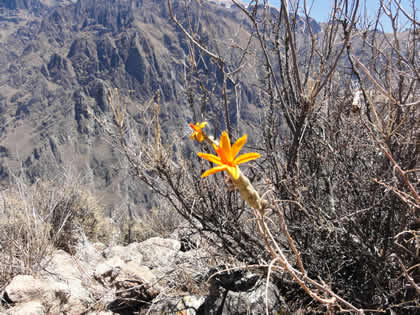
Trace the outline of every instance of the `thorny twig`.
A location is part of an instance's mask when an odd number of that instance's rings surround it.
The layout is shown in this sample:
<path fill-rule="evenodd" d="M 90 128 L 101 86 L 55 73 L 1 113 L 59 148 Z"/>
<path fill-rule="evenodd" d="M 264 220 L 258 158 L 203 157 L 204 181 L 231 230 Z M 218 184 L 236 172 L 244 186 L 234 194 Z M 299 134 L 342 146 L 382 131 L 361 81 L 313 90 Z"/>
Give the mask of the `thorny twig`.
<path fill-rule="evenodd" d="M 400 166 L 398 164 L 393 158 L 391 154 L 383 147 L 382 146 L 380 147 L 382 151 L 386 156 L 392 163 L 394 165 L 394 169 L 395 169 L 400 173 L 404 180 L 404 181 L 410 190 L 414 197 L 416 201 L 417 205 L 419 205 L 420 203 L 420 199 L 418 194 L 414 187 L 408 178 L 407 173 L 407 171 L 402 170 Z"/>
<path fill-rule="evenodd" d="M 414 287 L 418 294 L 420 294 L 420 287 L 409 274 L 408 271 L 404 265 L 401 259 L 396 254 L 392 254 L 391 256 L 396 258 L 406 278 L 412 285 Z"/>

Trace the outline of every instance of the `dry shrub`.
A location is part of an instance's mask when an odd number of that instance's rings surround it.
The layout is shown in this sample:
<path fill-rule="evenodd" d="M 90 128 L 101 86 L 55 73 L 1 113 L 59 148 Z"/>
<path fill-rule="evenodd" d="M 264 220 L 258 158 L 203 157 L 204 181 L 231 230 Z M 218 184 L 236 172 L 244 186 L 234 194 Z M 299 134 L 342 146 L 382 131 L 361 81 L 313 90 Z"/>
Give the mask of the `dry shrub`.
<path fill-rule="evenodd" d="M 246 7 L 241 9 L 249 24 L 254 25 L 248 41 L 256 41 L 261 50 L 254 53 L 251 43 L 239 52 L 244 58 L 230 59 L 241 43 L 234 44 L 227 53 L 210 43 L 187 22 L 191 16 L 176 15 L 169 9 L 172 20 L 190 41 L 190 80 L 185 82 L 194 123 L 206 121 L 215 128 L 208 134 L 227 130 L 232 141 L 240 135 L 243 126 L 253 126 L 252 138 L 256 139 L 255 150 L 264 157 L 245 171 L 253 185 L 276 206 L 256 218 L 269 227 L 260 234 L 256 233 L 255 218 L 223 176 L 218 174 L 205 179 L 199 177 L 210 165 L 197 159 L 194 151 L 214 152 L 202 144 L 194 148 L 186 144 L 183 130 L 168 132 L 166 138 L 161 134 L 158 98 L 142 106 L 140 115 L 131 117 L 118 102 L 110 98 L 114 114 L 107 127 L 114 128 L 115 142 L 126 156 L 133 173 L 161 199 L 165 200 L 192 225 L 192 229 L 203 234 L 219 252 L 250 265 L 261 264 L 275 271 L 270 278 L 279 288 L 290 313 L 299 311 L 332 312 L 344 306 L 354 311 L 413 313 L 419 304 L 419 259 L 418 232 L 419 200 L 418 196 L 419 116 L 419 71 L 416 57 L 419 45 L 417 35 L 404 39 L 388 6 L 398 5 L 398 1 L 381 2 L 376 23 L 365 21 L 366 28 L 361 32 L 359 22 L 363 14 L 361 0 L 346 1 L 336 0 L 331 12 L 329 22 L 322 26 L 322 33 L 314 34 L 308 12 L 298 5 L 292 8 L 281 1 L 281 13 L 277 15 L 266 5 L 257 6 L 250 12 Z M 259 78 L 257 101 L 262 120 L 242 121 L 233 115 L 241 106 L 238 90 L 226 88 L 228 80 L 241 87 L 251 84 L 241 74 L 248 62 L 256 63 L 255 69 Z M 393 21 L 393 41 L 375 27 L 383 17 Z M 326 292 L 335 299 L 313 301 L 314 295 L 301 289 L 305 281 L 315 293 Z M 301 270 L 302 279 L 286 277 L 284 273 L 292 268 Z M 282 261 L 271 258 L 272 248 L 285 255 Z M 198 65 L 208 60 L 209 73 L 204 75 Z M 301 266 L 288 257 L 290 252 L 301 258 Z M 385 96 L 386 102 L 370 97 L 370 93 Z M 418 22 L 411 18 L 411 29 L 417 30 Z M 326 284 L 320 287 L 309 279 L 317 279 Z M 206 89 L 209 81 L 220 88 Z M 283 237 L 287 228 L 290 240 Z M 304 31 L 295 26 L 306 24 Z M 364 96 L 356 103 L 356 94 Z M 219 64 L 216 70 L 209 64 Z M 356 83 L 361 89 L 352 90 Z M 288 260 L 291 266 L 280 263 Z"/>
<path fill-rule="evenodd" d="M 74 245 L 78 242 L 81 234 L 85 234 L 89 240 L 107 243 L 111 240 L 113 232 L 112 223 L 110 219 L 105 217 L 103 208 L 89 191 L 78 183 L 69 183 L 60 188 L 56 188 L 51 182 L 38 182 L 35 188 L 39 197 L 35 200 L 40 202 L 37 207 L 41 213 L 47 217 L 46 223 L 50 226 L 50 235 L 55 247 L 65 250 L 72 253 Z"/>
<path fill-rule="evenodd" d="M 179 214 L 169 207 L 154 207 L 150 212 L 144 213 L 140 218 L 130 218 L 130 216 L 124 216 L 120 223 L 120 229 L 122 237 L 122 241 L 125 243 L 137 242 L 141 242 L 153 237 L 162 237 L 164 238 L 169 237 L 172 232 L 181 224 L 182 220 L 181 216 Z"/>
<path fill-rule="evenodd" d="M 39 268 L 39 264 L 43 258 L 51 251 L 53 245 L 50 241 L 50 228 L 39 217 L 26 203 L 27 200 L 22 200 L 17 191 L 8 191 L 2 194 L 1 203 L 0 234 L 0 247 L 1 251 L 0 258 L 0 289 L 4 285 L 17 274 L 27 274 Z"/>
<path fill-rule="evenodd" d="M 0 198 L 0 246 L 1 250 L 0 259 L 0 288 L 17 274 L 29 274 L 36 273 L 41 267 L 42 260 L 55 249 L 62 249 L 73 254 L 74 247 L 80 239 L 83 234 L 93 241 L 109 242 L 113 234 L 112 224 L 110 220 L 103 215 L 103 209 L 96 199 L 85 189 L 75 177 L 66 178 L 62 184 L 58 185 L 51 181 L 38 181 L 32 185 L 19 176 L 9 188 L 1 193 Z"/>

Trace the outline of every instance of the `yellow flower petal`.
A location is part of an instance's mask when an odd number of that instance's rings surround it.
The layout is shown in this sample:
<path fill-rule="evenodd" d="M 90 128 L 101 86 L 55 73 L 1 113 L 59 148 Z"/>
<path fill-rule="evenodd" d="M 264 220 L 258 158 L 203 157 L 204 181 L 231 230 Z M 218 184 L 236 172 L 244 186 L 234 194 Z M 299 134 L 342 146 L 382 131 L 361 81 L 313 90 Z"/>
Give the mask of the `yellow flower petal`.
<path fill-rule="evenodd" d="M 239 178 L 239 167 L 237 166 L 227 166 L 226 170 L 228 171 L 228 172 L 235 180 Z"/>
<path fill-rule="evenodd" d="M 202 142 L 204 139 L 204 137 L 202 129 L 208 124 L 207 122 L 203 122 L 201 123 L 197 122 L 195 125 L 191 123 L 189 123 L 189 126 L 194 130 L 190 137 L 191 140 L 197 139 L 198 142 Z"/>
<path fill-rule="evenodd" d="M 219 151 L 217 151 L 222 161 L 225 162 L 225 163 L 233 160 L 233 156 L 231 154 L 231 146 L 230 142 L 229 137 L 225 131 L 223 131 L 221 136 L 220 141 Z"/>
<path fill-rule="evenodd" d="M 200 131 L 199 130 L 198 122 L 197 125 L 195 125 L 191 123 L 189 123 L 189 126 L 196 132 Z"/>
<path fill-rule="evenodd" d="M 222 166 L 218 166 L 210 169 L 205 172 L 201 175 L 202 178 L 206 177 L 215 173 L 218 172 L 226 170 L 228 166 L 224 165 L 220 165 Z"/>
<path fill-rule="evenodd" d="M 198 156 L 207 160 L 216 164 L 220 164 L 219 165 L 223 164 L 219 157 L 211 154 L 203 153 L 200 152 L 196 154 L 198 155 Z"/>
<path fill-rule="evenodd" d="M 251 152 L 253 153 L 246 153 L 241 155 L 237 158 L 234 160 L 234 164 L 238 165 L 258 158 L 261 156 L 259 153 Z"/>
<path fill-rule="evenodd" d="M 247 140 L 247 136 L 245 133 L 243 136 L 236 141 L 232 147 L 231 154 L 233 159 L 237 155 L 246 142 Z"/>
<path fill-rule="evenodd" d="M 219 165 L 203 173 L 202 178 L 217 172 L 226 170 L 230 175 L 233 179 L 238 179 L 240 175 L 240 170 L 237 164 L 239 164 L 259 158 L 260 154 L 254 152 L 240 155 L 236 160 L 235 157 L 247 141 L 247 135 L 245 134 L 240 138 L 231 146 L 230 140 L 228 134 L 223 130 L 220 140 L 219 145 L 212 145 L 218 156 L 210 154 L 204 153 L 198 153 L 198 157 L 199 156 L 211 162 Z M 195 135 L 199 141 L 199 139 L 202 134 L 201 128 Z"/>

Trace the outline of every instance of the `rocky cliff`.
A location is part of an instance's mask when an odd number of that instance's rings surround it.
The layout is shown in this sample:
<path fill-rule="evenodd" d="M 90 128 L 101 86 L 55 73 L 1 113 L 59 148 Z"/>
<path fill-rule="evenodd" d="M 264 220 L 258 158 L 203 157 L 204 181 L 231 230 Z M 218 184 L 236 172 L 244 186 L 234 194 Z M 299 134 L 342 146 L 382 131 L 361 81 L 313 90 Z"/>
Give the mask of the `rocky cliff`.
<path fill-rule="evenodd" d="M 221 77 L 213 60 L 207 56 L 195 55 L 196 74 L 205 76 L 204 87 L 216 95 L 208 97 L 205 104 L 202 100 L 188 98 L 185 85 L 189 64 L 189 47 L 185 36 L 170 19 L 166 0 L 105 1 L 93 0 L 66 1 L 54 0 L 3 0 L 0 4 L 0 146 L 0 179 L 5 186 L 10 173 L 22 166 L 32 181 L 41 176 L 53 178 L 60 173 L 53 170 L 59 165 L 66 167 L 73 166 L 83 172 L 93 188 L 105 196 L 105 203 L 113 203 L 123 199 L 136 205 L 151 202 L 147 192 L 135 182 L 124 183 L 125 174 L 120 162 L 120 155 L 104 139 L 93 113 L 110 113 L 110 107 L 105 93 L 109 88 L 117 88 L 129 112 L 138 116 L 138 106 L 145 103 L 159 92 L 160 98 L 160 121 L 165 134 L 175 131 L 179 134 L 185 134 L 185 129 L 193 117 L 191 102 L 196 106 L 206 106 L 209 117 L 217 117 L 221 115 L 215 104 L 223 102 L 216 92 L 221 89 Z M 185 25 L 190 25 L 200 36 L 200 40 L 221 52 L 225 51 L 235 43 L 247 43 L 249 27 L 239 9 L 218 1 L 190 2 L 188 9 L 191 19 L 185 20 L 185 1 L 174 1 L 174 12 Z M 258 82 L 251 59 L 243 68 L 236 84 L 241 108 L 232 107 L 230 113 L 234 122 L 239 112 L 245 120 L 253 120 L 258 93 L 254 87 Z M 239 58 L 240 54 L 233 51 L 230 58 Z M 228 81 L 226 87 L 232 91 L 232 82 Z"/>

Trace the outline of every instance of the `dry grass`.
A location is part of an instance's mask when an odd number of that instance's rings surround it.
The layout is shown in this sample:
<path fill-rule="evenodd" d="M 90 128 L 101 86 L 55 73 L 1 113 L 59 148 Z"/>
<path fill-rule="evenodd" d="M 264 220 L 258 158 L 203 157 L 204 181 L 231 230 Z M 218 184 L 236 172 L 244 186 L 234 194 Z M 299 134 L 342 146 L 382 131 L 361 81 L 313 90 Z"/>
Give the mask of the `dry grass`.
<path fill-rule="evenodd" d="M 131 218 L 125 216 L 120 220 L 119 227 L 123 242 L 126 243 L 137 242 L 141 242 L 153 237 L 167 237 L 181 224 L 182 220 L 181 216 L 170 207 L 158 208 L 154 207 L 150 212 L 144 213 L 141 217 L 129 219 Z"/>
<path fill-rule="evenodd" d="M 79 181 L 72 177 L 65 178 L 60 185 L 52 181 L 39 181 L 34 184 L 30 184 L 20 177 L 15 179 L 14 183 L 8 189 L 1 192 L 0 197 L 0 291 L 16 274 L 33 274 L 40 270 L 43 259 L 55 249 L 59 248 L 71 253 L 83 232 L 90 240 L 106 242 L 111 238 L 109 225 L 111 224 L 103 215 L 103 209 L 87 190 L 82 187 Z"/>

